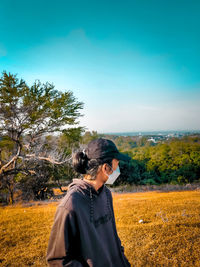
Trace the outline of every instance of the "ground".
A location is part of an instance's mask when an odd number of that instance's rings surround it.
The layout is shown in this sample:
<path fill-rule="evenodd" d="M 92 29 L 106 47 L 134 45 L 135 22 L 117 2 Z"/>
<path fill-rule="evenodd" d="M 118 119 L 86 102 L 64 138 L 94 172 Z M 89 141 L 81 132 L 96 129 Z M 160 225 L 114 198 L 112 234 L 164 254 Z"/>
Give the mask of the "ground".
<path fill-rule="evenodd" d="M 113 193 L 114 206 L 116 222 L 118 233 L 125 250 L 125 254 L 129 260 L 132 266 L 200 266 L 199 248 L 200 246 L 200 190 L 194 191 L 170 192 L 166 193 L 156 192 L 134 193 L 127 193 L 121 194 L 117 193 Z M 0 208 L 0 266 L 46 266 L 45 257 L 48 240 L 56 209 L 58 202 L 49 203 L 47 202 L 39 203 L 36 202 Z"/>

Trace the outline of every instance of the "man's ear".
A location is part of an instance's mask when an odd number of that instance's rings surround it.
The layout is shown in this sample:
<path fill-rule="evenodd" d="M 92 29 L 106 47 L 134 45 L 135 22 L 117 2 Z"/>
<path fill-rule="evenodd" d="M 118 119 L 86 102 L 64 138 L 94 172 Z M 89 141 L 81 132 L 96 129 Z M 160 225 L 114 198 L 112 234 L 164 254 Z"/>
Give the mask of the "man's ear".
<path fill-rule="evenodd" d="M 104 174 L 108 173 L 106 172 L 107 166 L 105 162 L 102 166 L 102 170 L 103 174 Z"/>
<path fill-rule="evenodd" d="M 102 166 L 102 171 L 105 175 L 110 174 L 111 170 L 111 169 L 107 163 L 104 163 Z"/>

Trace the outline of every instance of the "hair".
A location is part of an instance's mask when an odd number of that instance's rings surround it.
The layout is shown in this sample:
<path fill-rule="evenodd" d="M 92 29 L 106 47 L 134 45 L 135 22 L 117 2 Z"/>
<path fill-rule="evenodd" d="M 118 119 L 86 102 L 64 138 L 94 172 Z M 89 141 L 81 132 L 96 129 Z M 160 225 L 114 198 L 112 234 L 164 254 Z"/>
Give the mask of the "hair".
<path fill-rule="evenodd" d="M 73 161 L 72 161 L 75 171 L 81 174 L 87 174 L 91 176 L 90 180 L 95 180 L 99 170 L 101 166 L 105 163 L 106 163 L 110 166 L 112 166 L 112 162 L 113 158 L 97 159 L 88 159 L 87 155 L 85 153 L 81 152 L 78 152 L 73 155 Z"/>

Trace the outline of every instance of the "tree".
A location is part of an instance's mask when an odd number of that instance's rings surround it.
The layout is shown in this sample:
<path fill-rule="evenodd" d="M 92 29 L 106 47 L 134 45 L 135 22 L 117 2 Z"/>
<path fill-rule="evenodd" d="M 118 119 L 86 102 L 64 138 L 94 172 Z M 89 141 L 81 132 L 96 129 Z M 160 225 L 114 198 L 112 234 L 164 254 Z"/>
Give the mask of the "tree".
<path fill-rule="evenodd" d="M 77 125 L 78 123 L 77 119 L 81 116 L 80 111 L 83 107 L 83 103 L 78 101 L 76 99 L 71 91 L 61 92 L 55 89 L 53 84 L 49 83 L 42 84 L 39 80 L 36 80 L 32 86 L 28 86 L 23 79 L 18 79 L 16 75 L 4 71 L 0 80 L 0 141 L 4 141 L 4 148 L 7 144 L 6 143 L 12 143 L 12 147 L 9 151 L 9 154 L 5 156 L 1 150 L 0 159 L 0 189 L 3 186 L 1 182 L 4 178 L 4 185 L 7 177 L 9 177 L 9 182 L 13 176 L 13 179 L 20 172 L 26 175 L 30 175 L 32 170 L 28 168 L 26 162 L 30 160 L 47 161 L 54 164 L 60 164 L 65 162 L 65 158 L 61 156 L 57 159 L 51 155 L 44 155 L 43 151 L 38 150 L 38 140 L 43 140 L 45 135 L 52 133 L 60 133 L 66 131 L 71 126 Z M 72 127 L 70 132 L 74 133 Z M 82 130 L 80 126 L 78 130 Z"/>
<path fill-rule="evenodd" d="M 87 131 L 86 131 L 82 137 L 82 144 L 87 144 L 91 141 L 96 139 L 100 137 L 100 135 L 96 132 L 98 131 L 91 131 L 93 132 Z"/>
<path fill-rule="evenodd" d="M 121 173 L 119 177 L 114 184 L 114 185 L 127 184 L 140 184 L 142 176 L 142 174 L 144 171 L 144 166 L 140 161 L 134 160 L 130 160 L 132 161 L 125 162 L 121 161 L 119 165 L 120 167 L 120 173 Z M 130 157 L 130 154 L 129 155 Z"/>

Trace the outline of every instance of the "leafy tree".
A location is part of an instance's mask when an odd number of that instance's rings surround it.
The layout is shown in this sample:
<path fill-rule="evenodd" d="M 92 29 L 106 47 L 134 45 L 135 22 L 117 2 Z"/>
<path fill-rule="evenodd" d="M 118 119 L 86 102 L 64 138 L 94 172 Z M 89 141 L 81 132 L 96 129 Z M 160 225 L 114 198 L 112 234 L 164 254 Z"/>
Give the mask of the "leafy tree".
<path fill-rule="evenodd" d="M 16 75 L 4 71 L 0 80 L 0 139 L 2 148 L 0 158 L 0 186 L 1 190 L 6 181 L 6 177 L 13 177 L 13 182 L 15 177 L 19 172 L 23 172 L 28 176 L 32 170 L 27 168 L 26 162 L 30 160 L 44 160 L 54 164 L 58 164 L 62 163 L 55 158 L 48 155 L 41 155 L 39 150 L 38 152 L 38 140 L 43 140 L 44 136 L 50 133 L 60 133 L 67 130 L 70 126 L 79 124 L 77 120 L 81 115 L 80 111 L 83 107 L 83 103 L 78 101 L 76 99 L 71 91 L 61 92 L 55 89 L 53 84 L 47 83 L 43 84 L 37 79 L 32 86 L 28 86 L 23 79 L 18 79 Z M 5 156 L 4 150 L 8 143 L 12 148 L 9 152 L 9 156 Z M 68 131 L 69 136 L 72 131 L 72 129 Z M 4 179 L 4 183 L 2 184 L 2 179 Z"/>
<path fill-rule="evenodd" d="M 84 130 L 84 128 L 82 127 L 78 127 L 76 128 L 71 128 L 64 130 L 63 131 L 63 132 L 58 139 L 58 145 L 60 149 L 63 149 L 64 147 L 64 152 L 67 154 L 71 154 L 73 150 L 79 147 L 81 139 L 82 139 L 82 134 Z"/>
<path fill-rule="evenodd" d="M 96 132 L 98 131 L 91 131 L 93 132 L 87 131 L 86 131 L 82 137 L 82 144 L 87 144 L 91 141 L 100 137 L 100 135 Z"/>
<path fill-rule="evenodd" d="M 73 177 L 78 177 L 77 174 L 71 164 L 66 164 L 59 166 L 60 165 L 56 165 L 52 168 L 51 169 L 51 179 L 49 179 L 53 182 L 56 182 L 56 185 L 60 188 L 61 192 L 65 192 L 67 190 L 63 190 L 62 185 L 61 179 L 62 180 L 66 180 L 70 181 L 72 178 Z"/>
<path fill-rule="evenodd" d="M 51 171 L 52 167 L 50 163 L 46 161 L 40 161 L 36 162 L 32 162 L 32 164 L 36 164 L 34 166 L 35 171 L 33 171 L 29 174 L 20 173 L 20 172 L 16 175 L 18 183 L 18 187 L 22 192 L 22 198 L 25 200 L 29 200 L 33 199 L 38 200 L 42 200 L 47 198 L 52 195 L 52 191 L 51 190 L 47 184 L 51 176 Z"/>
<path fill-rule="evenodd" d="M 142 173 L 146 170 L 145 169 L 144 165 L 140 162 L 136 160 L 132 160 L 128 162 L 125 162 L 121 161 L 120 164 L 120 173 L 121 173 L 118 179 L 116 180 L 115 185 L 126 184 L 126 183 L 133 184 L 141 184 L 142 177 Z"/>
<path fill-rule="evenodd" d="M 144 163 L 146 171 L 142 175 L 145 183 L 153 183 L 153 181 L 158 184 L 163 183 L 190 183 L 196 181 L 200 178 L 200 144 L 192 139 L 188 138 L 185 140 L 175 140 L 168 142 L 164 144 L 159 144 L 154 147 L 140 147 L 132 150 L 133 158 L 140 161 Z"/>

